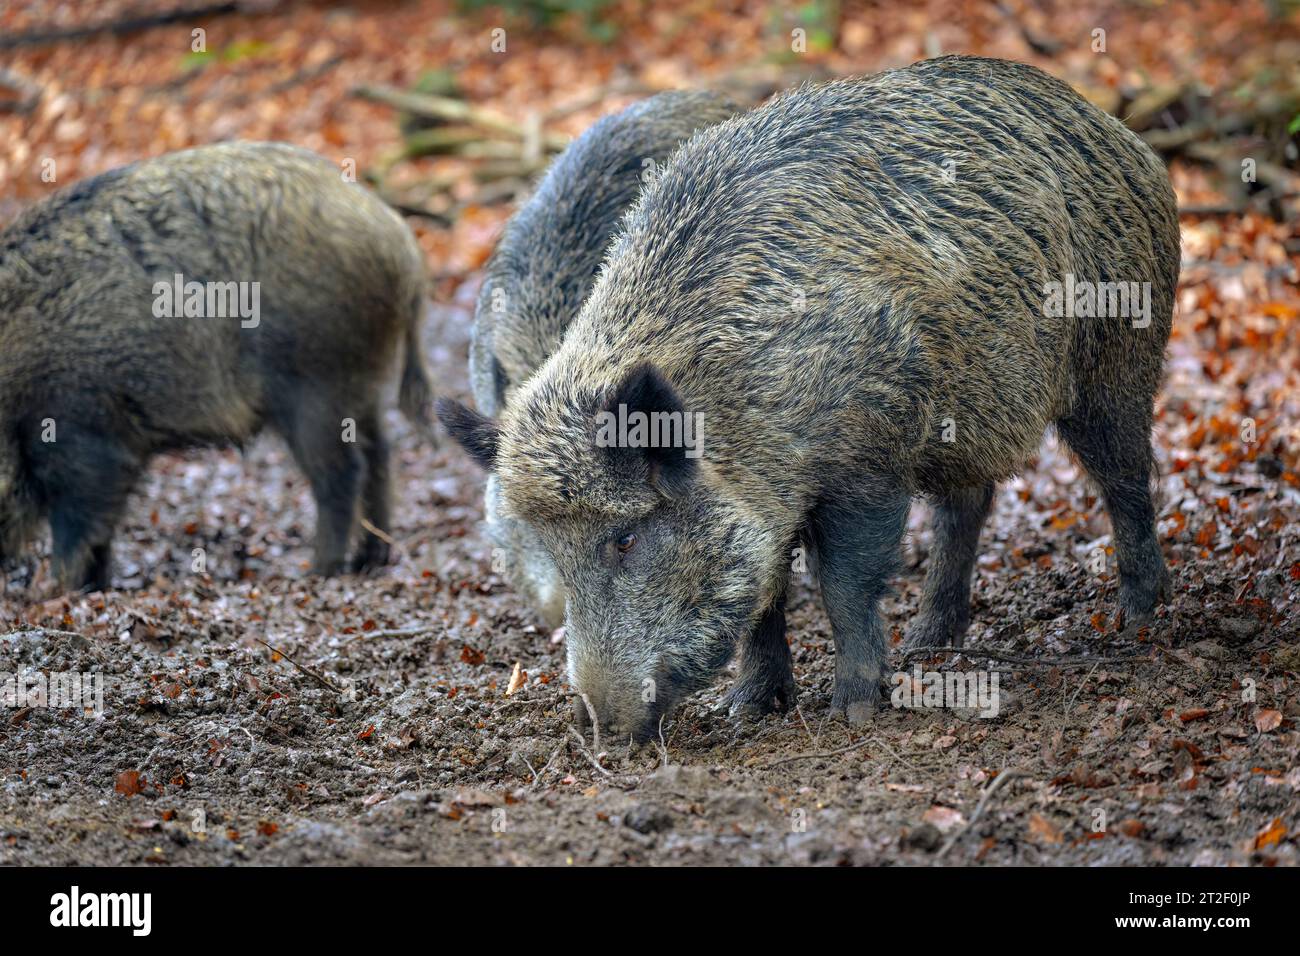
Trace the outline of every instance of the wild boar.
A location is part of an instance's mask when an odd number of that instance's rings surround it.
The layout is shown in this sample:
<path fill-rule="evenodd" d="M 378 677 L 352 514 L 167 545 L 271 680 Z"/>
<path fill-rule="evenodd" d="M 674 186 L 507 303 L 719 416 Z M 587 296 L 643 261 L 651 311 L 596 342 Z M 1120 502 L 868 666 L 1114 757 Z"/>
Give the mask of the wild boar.
<path fill-rule="evenodd" d="M 52 531 L 54 568 L 64 586 L 101 589 L 109 587 L 111 538 L 129 494 L 153 454 L 188 447 L 247 442 L 265 425 L 282 435 L 310 482 L 318 506 L 315 571 L 328 575 L 342 571 L 359 510 L 381 533 L 390 528 L 389 453 L 381 416 L 384 390 L 404 349 L 399 405 L 424 430 L 433 425 L 425 409 L 432 395 L 418 337 L 424 284 L 423 256 L 403 220 L 329 161 L 302 149 L 271 143 L 231 143 L 182 151 L 117 169 L 73 185 L 28 209 L 0 235 L 0 558 L 16 556 L 46 518 Z M 368 531 L 354 565 L 361 569 L 388 561 L 388 543 Z"/>
<path fill-rule="evenodd" d="M 731 697 L 764 708 L 779 705 L 791 671 L 782 618 L 792 550 L 805 537 L 813 547 L 836 652 L 832 710 L 858 723 L 877 705 L 888 644 L 877 606 L 897 566 L 910 501 L 928 494 L 936 506 L 936 550 L 907 642 L 921 646 L 961 641 L 978 536 L 997 483 L 1024 466 L 1053 424 L 1100 487 L 1115 529 L 1120 605 L 1131 621 L 1151 616 L 1168 583 L 1154 528 L 1150 431 L 1179 267 L 1177 209 L 1164 167 L 1138 137 L 1053 77 L 1026 65 L 972 57 L 944 57 L 868 78 L 802 88 L 693 137 L 633 208 L 592 293 L 558 349 L 493 420 L 443 403 L 439 413 L 460 442 L 498 477 L 504 509 L 529 525 L 555 562 L 568 592 L 567 649 L 570 684 L 590 701 L 601 725 L 644 740 L 684 696 L 705 686 L 743 643 L 741 680 Z"/>
<path fill-rule="evenodd" d="M 649 98 L 594 123 L 553 162 L 532 196 L 511 219 L 486 268 L 477 304 L 470 358 L 470 375 L 476 407 L 483 415 L 497 415 L 509 393 L 530 377 L 556 348 L 594 282 L 605 253 L 623 216 L 644 185 L 660 173 L 677 147 L 696 131 L 723 121 L 737 110 L 727 99 L 708 92 L 666 92 Z M 548 627 L 557 627 L 563 620 L 565 593 L 553 563 L 526 525 L 500 514 L 497 479 L 489 475 L 485 497 L 486 522 L 497 568 L 537 611 Z"/>

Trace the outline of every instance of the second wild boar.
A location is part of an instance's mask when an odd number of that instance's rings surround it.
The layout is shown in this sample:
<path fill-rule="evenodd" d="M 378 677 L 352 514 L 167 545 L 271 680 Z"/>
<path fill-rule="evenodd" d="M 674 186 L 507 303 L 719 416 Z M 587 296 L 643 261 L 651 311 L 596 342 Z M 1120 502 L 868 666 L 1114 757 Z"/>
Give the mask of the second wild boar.
<path fill-rule="evenodd" d="M 342 571 L 359 513 L 383 536 L 365 532 L 356 567 L 387 562 L 390 524 L 389 451 L 382 421 L 382 398 L 403 353 L 399 403 L 406 414 L 427 430 L 430 388 L 419 343 L 424 277 L 422 253 L 401 217 L 323 158 L 304 150 L 270 143 L 232 143 L 192 149 L 123 167 L 73 185 L 28 209 L 0 235 L 0 559 L 16 557 L 46 518 L 52 531 L 54 568 L 65 587 L 107 588 L 111 579 L 110 541 L 127 499 L 153 454 L 187 447 L 246 442 L 265 426 L 282 435 L 310 483 L 318 507 L 314 570 L 327 575 Z"/>

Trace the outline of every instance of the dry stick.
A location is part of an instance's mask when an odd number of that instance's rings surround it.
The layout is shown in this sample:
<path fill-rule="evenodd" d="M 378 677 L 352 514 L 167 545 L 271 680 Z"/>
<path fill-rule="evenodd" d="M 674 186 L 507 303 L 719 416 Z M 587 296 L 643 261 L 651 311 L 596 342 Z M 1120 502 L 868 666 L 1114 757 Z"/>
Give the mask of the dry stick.
<path fill-rule="evenodd" d="M 816 747 L 816 741 L 801 711 L 800 707 L 796 705 L 796 713 L 811 743 Z"/>
<path fill-rule="evenodd" d="M 555 749 L 546 763 L 536 775 L 536 779 L 529 789 L 535 789 L 540 783 L 542 779 L 548 771 L 558 755 L 563 748 L 562 744 Z"/>
<path fill-rule="evenodd" d="M 899 755 L 882 740 L 876 740 L 880 747 L 886 751 L 889 755 L 915 772 L 919 774 L 923 773 L 923 770 Z"/>
<path fill-rule="evenodd" d="M 385 543 L 393 547 L 399 547 L 398 542 L 387 533 L 363 517 L 358 520 L 363 529 L 378 538 Z"/>
<path fill-rule="evenodd" d="M 372 641 L 386 638 L 413 637 L 438 630 L 435 625 L 413 627 L 408 629 L 396 629 L 364 631 L 352 636 L 345 643 L 349 644 L 359 640 Z"/>
<path fill-rule="evenodd" d="M 825 758 L 842 754 L 857 750 L 875 741 L 874 737 L 868 737 L 857 742 L 835 750 L 794 755 L 781 758 L 759 766 L 759 769 L 769 769 L 785 763 L 808 759 Z"/>
<path fill-rule="evenodd" d="M 1085 676 L 1067 704 L 1064 716 L 1068 717 L 1079 694 L 1100 665 L 1100 662 L 1092 667 Z"/>
<path fill-rule="evenodd" d="M 387 105 L 399 110 L 429 119 L 456 122 L 465 122 L 521 140 L 525 139 L 526 131 L 522 125 L 491 109 L 477 107 L 455 98 L 409 92 L 385 86 L 363 84 L 353 88 L 351 92 L 354 96 Z M 561 151 L 569 145 L 569 137 L 557 134 L 544 134 L 541 141 L 548 150 Z"/>
<path fill-rule="evenodd" d="M 581 742 L 579 750 L 582 755 L 601 773 L 608 777 L 614 776 L 610 771 L 600 765 L 598 761 L 595 757 L 588 749 L 586 745 L 585 740 L 575 727 L 569 725 L 569 731 Z"/>
<path fill-rule="evenodd" d="M 1151 654 L 1130 655 L 1111 657 L 1081 656 L 1077 657 L 1039 658 L 1024 657 L 999 652 L 978 650 L 961 647 L 946 646 L 930 648 L 915 648 L 905 653 L 902 658 L 903 664 L 916 657 L 927 657 L 939 654 L 961 654 L 971 657 L 986 658 L 1002 662 L 1020 664 L 1030 666 L 1058 666 L 1062 667 L 1099 665 L 1132 661 L 1151 660 Z"/>
<path fill-rule="evenodd" d="M 533 786 L 535 787 L 539 778 L 537 773 L 528 760 L 517 752 L 512 752 L 512 756 L 516 759 L 520 760 L 529 770 L 533 777 Z"/>
<path fill-rule="evenodd" d="M 362 516 L 358 521 L 363 530 L 371 534 L 395 550 L 399 561 L 404 561 L 408 555 L 407 550 L 387 532 L 381 529 Z M 418 425 L 416 430 L 421 430 Z"/>
<path fill-rule="evenodd" d="M 593 726 L 593 748 L 596 752 L 600 752 L 600 732 L 596 712 L 587 694 L 580 695 Z"/>
<path fill-rule="evenodd" d="M 283 651 L 264 641 L 259 638 L 253 638 L 259 643 L 286 659 L 297 669 L 306 674 L 337 694 L 343 695 L 343 690 L 318 673 L 299 663 Z"/>
<path fill-rule="evenodd" d="M 961 838 L 971 831 L 984 812 L 991 798 L 1004 783 L 1012 779 L 1023 778 L 1028 778 L 1030 774 L 1019 770 L 1003 770 L 985 790 L 971 818 L 963 828 L 949 839 L 936 856 L 936 861 L 941 860 Z"/>

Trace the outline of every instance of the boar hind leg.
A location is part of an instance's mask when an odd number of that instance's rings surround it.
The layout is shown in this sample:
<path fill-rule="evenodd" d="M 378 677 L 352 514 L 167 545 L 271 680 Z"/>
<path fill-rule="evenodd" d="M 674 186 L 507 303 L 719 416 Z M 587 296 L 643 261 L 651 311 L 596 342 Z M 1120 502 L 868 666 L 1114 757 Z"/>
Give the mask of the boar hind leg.
<path fill-rule="evenodd" d="M 41 445 L 32 464 L 34 479 L 47 497 L 49 521 L 53 542 L 52 563 L 59 582 L 64 588 L 78 588 L 87 592 L 109 589 L 111 581 L 111 538 L 142 464 L 118 442 L 69 423 L 59 432 L 58 441 Z"/>
<path fill-rule="evenodd" d="M 731 713 L 748 716 L 759 716 L 774 711 L 784 712 L 794 702 L 795 688 L 790 651 L 786 638 L 785 599 L 783 595 L 764 615 L 743 646 L 739 678 L 724 699 Z"/>
<path fill-rule="evenodd" d="M 79 511 L 73 503 L 65 501 L 51 508 L 50 521 L 53 543 L 53 563 L 56 576 L 62 586 L 90 592 L 107 590 L 111 584 L 111 542 L 94 540 L 112 533 L 112 521 L 106 517 Z"/>
<path fill-rule="evenodd" d="M 1120 605 L 1127 623 L 1140 624 L 1149 621 L 1158 602 L 1168 596 L 1169 578 L 1155 532 L 1155 515 L 1151 489 L 1153 458 L 1150 442 L 1151 411 L 1149 401 L 1140 407 L 1125 409 L 1106 407 L 1078 414 L 1058 422 L 1058 430 L 1102 492 L 1112 522 L 1120 582 Z"/>
<path fill-rule="evenodd" d="M 993 501 L 994 485 L 989 484 L 958 490 L 938 498 L 934 505 L 934 543 L 923 587 L 918 615 L 907 630 L 904 648 L 961 646 L 970 618 L 970 588 L 980 533 Z"/>
<path fill-rule="evenodd" d="M 365 478 L 362 500 L 363 513 L 369 525 L 391 538 L 392 525 L 391 504 L 390 453 L 379 415 L 375 414 L 362 424 L 362 439 L 365 464 Z M 391 550 L 389 541 L 365 528 L 361 548 L 354 562 L 354 570 L 361 571 L 386 565 L 391 561 Z"/>
<path fill-rule="evenodd" d="M 317 522 L 313 573 L 329 577 L 344 572 L 348 546 L 356 520 L 357 507 L 365 465 L 362 453 L 358 448 L 359 437 L 349 425 L 349 416 L 340 411 L 303 406 L 293 427 L 283 429 L 295 459 L 309 480 L 317 506 Z"/>
<path fill-rule="evenodd" d="M 861 724 L 871 717 L 878 700 L 888 642 L 877 607 L 900 563 L 900 550 L 911 497 L 903 489 L 875 490 L 856 499 L 844 496 L 817 505 L 812 524 L 818 559 L 823 600 L 831 623 L 835 646 L 835 685 L 831 712 L 845 716 L 850 723 Z"/>

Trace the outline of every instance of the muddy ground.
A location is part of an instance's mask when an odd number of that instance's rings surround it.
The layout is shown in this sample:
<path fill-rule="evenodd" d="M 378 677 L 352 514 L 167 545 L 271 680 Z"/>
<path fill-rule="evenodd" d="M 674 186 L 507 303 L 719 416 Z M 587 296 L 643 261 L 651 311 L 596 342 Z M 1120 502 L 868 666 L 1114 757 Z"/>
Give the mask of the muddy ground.
<path fill-rule="evenodd" d="M 923 668 L 997 671 L 1001 712 L 988 719 L 949 709 L 881 709 L 870 727 L 857 731 L 827 716 L 834 662 L 828 626 L 810 581 L 800 583 L 789 615 L 799 699 L 792 712 L 746 723 L 718 708 L 727 680 L 693 699 L 666 728 L 663 746 L 632 753 L 620 741 L 580 742 L 570 729 L 561 642 L 532 623 L 528 611 L 493 573 L 480 528 L 480 477 L 449 444 L 434 451 L 392 416 L 399 444 L 398 564 L 375 576 L 319 580 L 306 575 L 314 516 L 306 484 L 278 442 L 158 460 L 118 535 L 115 589 L 98 595 L 54 596 L 44 550 L 8 574 L 0 609 L 0 672 L 90 672 L 103 677 L 103 712 L 39 706 L 0 710 L 0 862 L 28 864 L 1214 864 L 1296 864 L 1300 812 L 1297 492 L 1281 462 L 1262 453 L 1221 472 L 1186 465 L 1169 446 L 1218 393 L 1193 351 L 1205 344 L 1181 316 L 1158 433 L 1164 475 L 1161 532 L 1177 593 L 1154 627 L 1138 633 L 1116 629 L 1113 554 L 1102 574 L 1089 558 L 1108 546 L 1109 523 L 1076 469 L 1049 439 L 1036 466 L 1004 487 L 982 544 L 968 657 L 933 658 Z M 472 283 L 433 313 L 426 338 L 442 390 L 461 392 Z M 885 609 L 896 638 L 917 604 L 927 538 L 918 506 L 906 569 Z M 506 695 L 516 665 L 523 686 Z"/>

